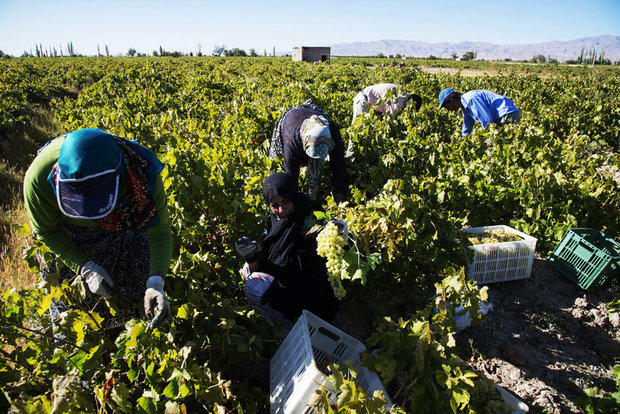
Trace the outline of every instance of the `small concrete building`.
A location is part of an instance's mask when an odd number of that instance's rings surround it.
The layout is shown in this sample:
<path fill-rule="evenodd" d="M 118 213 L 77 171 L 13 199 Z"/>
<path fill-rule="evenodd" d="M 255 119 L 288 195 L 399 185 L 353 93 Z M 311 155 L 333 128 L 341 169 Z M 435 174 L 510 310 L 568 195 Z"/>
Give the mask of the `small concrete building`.
<path fill-rule="evenodd" d="M 318 62 L 330 62 L 331 47 L 312 47 L 302 46 L 300 47 L 294 47 L 292 54 L 292 61 Z"/>

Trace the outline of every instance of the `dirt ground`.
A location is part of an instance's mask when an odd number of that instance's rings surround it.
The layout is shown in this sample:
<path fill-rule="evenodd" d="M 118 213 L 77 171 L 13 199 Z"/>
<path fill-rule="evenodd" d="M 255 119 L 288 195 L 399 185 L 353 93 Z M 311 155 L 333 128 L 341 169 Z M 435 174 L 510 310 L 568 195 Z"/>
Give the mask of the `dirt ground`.
<path fill-rule="evenodd" d="M 493 304 L 493 310 L 489 312 L 483 325 L 470 327 L 458 333 L 457 341 L 461 356 L 478 370 L 483 372 L 528 405 L 530 413 L 565 414 L 582 412 L 572 403 L 582 395 L 585 388 L 594 387 L 611 392 L 617 390 L 610 369 L 620 362 L 620 314 L 607 314 L 606 304 L 619 294 L 617 290 L 609 289 L 587 292 L 558 272 L 546 259 L 537 258 L 534 263 L 530 278 L 516 281 L 493 284 L 489 284 L 489 302 Z"/>
<path fill-rule="evenodd" d="M 597 387 L 608 392 L 617 391 L 611 370 L 614 364 L 620 364 L 620 314 L 607 314 L 606 304 L 620 294 L 620 289 L 613 288 L 587 292 L 561 274 L 544 258 L 536 257 L 530 277 L 522 280 L 489 284 L 489 301 L 493 306 L 481 326 L 471 326 L 457 333 L 458 355 L 529 406 L 529 413 L 564 414 L 583 412 L 573 404 L 590 387 Z M 357 338 L 366 337 L 372 328 L 360 320 L 363 316 L 350 314 L 345 307 L 333 321 L 333 325 Z"/>

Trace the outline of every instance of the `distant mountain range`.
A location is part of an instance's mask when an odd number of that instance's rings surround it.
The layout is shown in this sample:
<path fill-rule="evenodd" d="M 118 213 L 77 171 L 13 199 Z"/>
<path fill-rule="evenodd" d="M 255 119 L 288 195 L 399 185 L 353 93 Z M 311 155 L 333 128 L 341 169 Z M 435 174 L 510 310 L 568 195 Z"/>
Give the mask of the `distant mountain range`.
<path fill-rule="evenodd" d="M 519 60 L 529 60 L 535 56 L 542 55 L 546 58 L 556 59 L 560 62 L 577 59 L 583 50 L 585 57 L 591 56 L 591 52 L 595 49 L 597 58 L 603 52 L 605 58 L 615 62 L 620 60 L 620 36 L 606 35 L 600 36 L 583 38 L 570 41 L 555 41 L 535 44 L 515 45 L 500 45 L 483 42 L 471 42 L 467 41 L 456 43 L 443 42 L 439 43 L 429 43 L 416 41 L 396 40 L 388 40 L 335 44 L 331 45 L 331 55 L 336 56 L 373 56 L 381 53 L 387 56 L 399 54 L 408 57 L 427 57 L 431 55 L 443 58 L 451 58 L 454 53 L 460 58 L 467 52 L 477 52 L 477 59 L 492 60 L 502 60 L 506 59 Z"/>

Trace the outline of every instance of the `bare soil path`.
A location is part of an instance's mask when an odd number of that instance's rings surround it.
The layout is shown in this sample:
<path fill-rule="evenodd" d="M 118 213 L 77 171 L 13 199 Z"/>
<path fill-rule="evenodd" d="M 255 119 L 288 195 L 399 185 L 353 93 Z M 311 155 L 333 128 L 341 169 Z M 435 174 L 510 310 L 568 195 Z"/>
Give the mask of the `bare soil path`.
<path fill-rule="evenodd" d="M 617 288 L 587 292 L 555 270 L 547 260 L 538 258 L 535 262 L 529 279 L 489 285 L 489 300 L 494 306 L 482 326 L 472 326 L 460 332 L 457 339 L 463 358 L 468 360 L 475 368 L 485 373 L 503 387 L 528 404 L 531 413 L 565 414 L 583 412 L 573 404 L 583 393 L 586 388 L 597 387 L 611 393 L 616 390 L 611 370 L 614 364 L 620 363 L 620 314 L 608 314 L 606 304 L 619 294 Z"/>
<path fill-rule="evenodd" d="M 481 326 L 470 326 L 456 334 L 458 355 L 529 406 L 529 413 L 562 414 L 574 414 L 583 412 L 573 403 L 583 395 L 586 388 L 597 387 L 608 392 L 615 392 L 616 388 L 611 369 L 616 364 L 620 364 L 620 314 L 608 314 L 606 304 L 620 294 L 620 287 L 587 292 L 560 273 L 545 258 L 536 257 L 530 277 L 522 280 L 489 284 L 489 301 L 493 306 Z M 366 338 L 372 330 L 365 312 L 351 311 L 346 304 L 332 323 L 340 329 L 357 338 Z"/>

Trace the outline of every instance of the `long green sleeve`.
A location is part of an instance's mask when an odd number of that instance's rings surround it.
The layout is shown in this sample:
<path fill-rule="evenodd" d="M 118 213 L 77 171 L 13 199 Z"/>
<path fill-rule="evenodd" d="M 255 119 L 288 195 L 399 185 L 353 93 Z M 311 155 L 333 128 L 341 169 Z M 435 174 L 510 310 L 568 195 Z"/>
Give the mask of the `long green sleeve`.
<path fill-rule="evenodd" d="M 47 178 L 58 159 L 60 148 L 64 139 L 64 135 L 55 139 L 39 153 L 25 174 L 24 183 L 24 199 L 26 208 L 34 235 L 61 260 L 74 271 L 78 272 L 81 267 L 88 259 L 79 247 L 62 231 L 59 223 L 63 222 L 80 226 L 96 226 L 96 221 L 87 219 L 74 219 L 66 217 L 60 212 L 55 195 Z M 159 218 L 157 224 L 147 229 L 150 246 L 150 259 L 149 270 L 151 274 L 155 273 L 166 274 L 169 266 L 172 254 L 172 238 L 170 230 L 170 221 L 167 206 L 167 200 L 160 175 L 158 179 L 154 196 Z"/>
<path fill-rule="evenodd" d="M 62 261 L 73 270 L 77 272 L 87 259 L 83 252 L 78 247 L 62 230 L 60 226 L 62 214 L 58 206 L 55 195 L 47 178 L 57 160 L 61 145 L 64 140 L 64 135 L 55 139 L 40 152 L 34 160 L 25 174 L 24 183 L 24 197 L 25 205 L 30 221 L 32 229 L 36 237 L 56 255 Z M 94 225 L 93 220 L 76 220 L 66 219 L 70 222 L 90 226 Z"/>
<path fill-rule="evenodd" d="M 157 185 L 154 196 L 156 207 L 158 211 L 159 222 L 154 226 L 148 228 L 147 233 L 149 238 L 150 248 L 150 263 L 149 270 L 150 274 L 160 274 L 165 276 L 169 267 L 172 255 L 172 239 L 169 214 L 167 207 L 167 197 L 166 197 L 161 176 L 157 176 Z"/>

